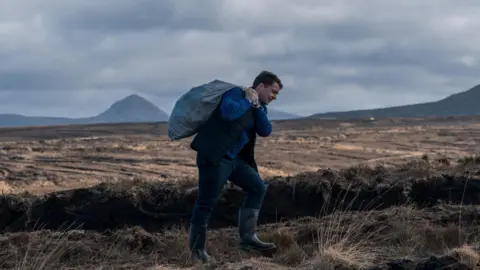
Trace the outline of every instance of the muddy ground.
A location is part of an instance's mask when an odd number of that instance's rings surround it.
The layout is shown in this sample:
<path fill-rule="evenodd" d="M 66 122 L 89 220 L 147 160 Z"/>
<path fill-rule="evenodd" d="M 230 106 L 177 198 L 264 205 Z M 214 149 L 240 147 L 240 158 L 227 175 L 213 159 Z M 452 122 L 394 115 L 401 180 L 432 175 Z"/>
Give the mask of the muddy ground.
<path fill-rule="evenodd" d="M 121 125 L 112 125 L 72 126 L 0 129 L 0 192 L 17 194 L 27 191 L 38 195 L 56 191 L 88 187 L 102 183 L 114 183 L 139 180 L 157 183 L 161 181 L 173 182 L 192 181 L 197 177 L 195 162 L 195 152 L 189 148 L 191 138 L 172 142 L 167 139 L 165 124 L 149 124 Z M 480 152 L 480 123 L 456 120 L 449 123 L 443 121 L 431 122 L 387 120 L 370 123 L 360 121 L 354 122 L 327 120 L 311 121 L 279 121 L 274 123 L 274 132 L 270 137 L 257 139 L 256 157 L 262 177 L 291 176 L 306 172 L 315 172 L 320 169 L 333 168 L 344 168 L 361 164 L 391 166 L 404 163 L 413 158 L 419 158 L 426 154 L 432 158 L 448 157 L 454 159 L 475 154 Z"/>
<path fill-rule="evenodd" d="M 340 170 L 322 170 L 291 177 L 274 177 L 267 180 L 269 187 L 259 222 L 262 226 L 260 236 L 275 241 L 280 250 L 268 258 L 237 251 L 235 247 L 236 235 L 236 214 L 242 198 L 241 190 L 226 187 L 211 221 L 210 251 L 220 261 L 209 267 L 229 269 L 253 269 L 247 267 L 286 267 L 312 269 L 329 269 L 337 264 L 345 267 L 340 269 L 355 269 L 360 266 L 372 269 L 439 269 L 453 263 L 459 266 L 459 261 L 472 265 L 465 258 L 480 258 L 476 252 L 480 213 L 480 159 L 464 159 L 459 162 L 447 160 L 430 160 L 423 158 L 393 168 L 357 166 Z M 138 181 L 106 184 L 43 195 L 13 194 L 1 196 L 0 229 L 3 234 L 0 242 L 3 252 L 3 266 L 7 269 L 18 265 L 27 254 L 26 264 L 33 265 L 36 261 L 33 253 L 47 253 L 39 256 L 39 263 L 48 258 L 49 267 L 79 267 L 96 269 L 102 263 L 114 268 L 139 269 L 158 266 L 188 267 L 186 244 L 188 222 L 196 194 L 194 183 L 155 183 Z M 442 269 L 474 269 L 466 267 Z M 247 268 L 234 268 L 242 265 Z"/>
<path fill-rule="evenodd" d="M 270 223 L 298 217 L 326 215 L 333 211 L 355 210 L 366 211 L 376 209 L 383 209 L 408 203 L 423 207 L 427 207 L 442 203 L 465 204 L 480 204 L 480 170 L 475 167 L 458 165 L 454 166 L 432 161 L 417 160 L 395 168 L 357 166 L 339 171 L 329 170 L 301 174 L 293 177 L 274 177 L 266 180 L 269 186 L 261 212 L 260 223 Z M 195 201 L 197 192 L 194 181 L 181 184 L 164 182 L 156 183 L 137 181 L 126 182 L 111 184 L 101 184 L 91 187 L 57 192 L 39 196 L 14 194 L 1 196 L 1 211 L 0 230 L 11 232 L 31 230 L 40 225 L 45 229 L 57 229 L 73 222 L 85 229 L 100 231 L 138 225 L 150 232 L 157 232 L 180 224 L 186 225 L 190 218 L 190 213 Z M 236 225 L 236 212 L 244 196 L 241 189 L 227 185 L 219 200 L 219 204 L 212 217 L 210 227 L 215 229 Z"/>
<path fill-rule="evenodd" d="M 430 119 L 362 121 L 312 120 L 298 121 L 274 121 L 274 135 L 259 139 L 256 153 L 261 175 L 269 185 L 259 222 L 260 238 L 274 241 L 280 249 L 274 254 L 251 254 L 237 250 L 236 217 L 243 195 L 239 189 L 227 185 L 211 218 L 208 250 L 218 261 L 204 267 L 188 263 L 187 238 L 188 223 L 196 195 L 196 177 L 195 156 L 189 147 L 190 139 L 172 142 L 166 138 L 166 125 L 161 123 L 22 128 L 0 129 L 0 269 L 329 269 L 479 269 L 480 158 L 473 156 L 479 152 L 480 122 L 474 118 L 446 118 L 434 120 Z"/>

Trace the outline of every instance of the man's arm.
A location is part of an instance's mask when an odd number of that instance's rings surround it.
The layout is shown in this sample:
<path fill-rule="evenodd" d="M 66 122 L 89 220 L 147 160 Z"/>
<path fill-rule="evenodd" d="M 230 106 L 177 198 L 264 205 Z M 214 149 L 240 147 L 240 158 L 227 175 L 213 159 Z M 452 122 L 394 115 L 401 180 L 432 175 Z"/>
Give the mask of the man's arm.
<path fill-rule="evenodd" d="M 255 108 L 254 110 L 255 124 L 256 133 L 260 136 L 262 137 L 266 137 L 270 135 L 272 131 L 272 126 L 270 121 L 263 107 L 261 105 L 259 108 Z"/>
<path fill-rule="evenodd" d="M 241 88 L 237 87 L 232 89 L 225 93 L 222 99 L 220 107 L 222 118 L 227 121 L 231 121 L 235 120 L 239 118 L 244 114 L 251 108 L 251 104 L 249 100 L 244 97 L 244 92 Z"/>

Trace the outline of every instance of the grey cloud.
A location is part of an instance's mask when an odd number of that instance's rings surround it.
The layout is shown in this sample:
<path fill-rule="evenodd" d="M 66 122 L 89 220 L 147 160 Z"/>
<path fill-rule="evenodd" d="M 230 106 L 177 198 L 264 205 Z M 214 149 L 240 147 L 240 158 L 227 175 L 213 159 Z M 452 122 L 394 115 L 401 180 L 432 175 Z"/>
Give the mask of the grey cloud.
<path fill-rule="evenodd" d="M 46 90 L 57 83 L 61 84 L 58 86 L 64 86 L 66 80 L 57 74 L 51 70 L 25 70 L 27 69 L 19 71 L 15 70 L 3 72 L 0 73 L 0 88 L 3 89 L 14 90 L 31 89 Z"/>
<path fill-rule="evenodd" d="M 412 0 L 393 3 L 379 0 L 359 1 L 309 1 L 297 2 L 278 0 L 267 0 L 255 3 L 251 0 L 162 1 L 148 0 L 54 1 L 8 0 L 6 9 L 0 9 L 0 97 L 6 97 L 5 91 L 9 90 L 9 100 L 17 100 L 16 105 L 7 104 L 7 99 L 0 99 L 3 112 L 53 113 L 68 116 L 76 114 L 89 115 L 105 109 L 114 101 L 130 93 L 138 93 L 153 98 L 159 105 L 169 112 L 176 98 L 192 87 L 215 79 L 222 79 L 249 86 L 257 72 L 266 69 L 276 72 L 284 81 L 285 88 L 272 107 L 304 114 L 325 111 L 367 108 L 371 106 L 388 106 L 439 99 L 477 84 L 480 71 L 479 59 L 480 26 L 476 19 L 480 13 L 480 3 L 469 1 L 455 3 L 445 0 L 416 2 Z M 30 99 L 23 96 L 25 91 L 41 95 Z M 50 105 L 55 105 L 57 109 L 44 109 Z"/>
<path fill-rule="evenodd" d="M 70 29 L 77 30 L 77 29 L 96 32 L 111 33 L 127 31 L 143 31 L 161 28 L 174 31 L 185 29 L 205 29 L 209 30 L 221 28 L 221 23 L 215 13 L 215 5 L 212 5 L 212 1 L 207 2 L 199 1 L 182 1 L 166 0 L 158 1 L 154 0 L 134 1 L 117 1 L 105 0 L 101 5 L 89 6 L 80 9 L 74 12 L 67 13 L 59 20 L 63 28 L 67 31 Z M 187 16 L 183 16 L 184 12 L 188 12 Z"/>

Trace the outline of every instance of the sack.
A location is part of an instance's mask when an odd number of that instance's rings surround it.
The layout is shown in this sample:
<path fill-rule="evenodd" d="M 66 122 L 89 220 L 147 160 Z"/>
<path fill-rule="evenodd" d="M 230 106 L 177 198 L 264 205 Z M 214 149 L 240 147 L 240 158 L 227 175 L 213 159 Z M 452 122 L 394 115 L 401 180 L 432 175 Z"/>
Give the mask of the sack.
<path fill-rule="evenodd" d="M 171 140 L 179 140 L 193 135 L 197 133 L 199 128 L 206 122 L 212 113 L 219 104 L 223 94 L 233 88 L 238 87 L 245 89 L 244 87 L 218 80 L 215 80 L 208 83 L 198 86 L 192 88 L 186 93 L 179 98 L 175 104 L 168 121 L 168 135 Z"/>

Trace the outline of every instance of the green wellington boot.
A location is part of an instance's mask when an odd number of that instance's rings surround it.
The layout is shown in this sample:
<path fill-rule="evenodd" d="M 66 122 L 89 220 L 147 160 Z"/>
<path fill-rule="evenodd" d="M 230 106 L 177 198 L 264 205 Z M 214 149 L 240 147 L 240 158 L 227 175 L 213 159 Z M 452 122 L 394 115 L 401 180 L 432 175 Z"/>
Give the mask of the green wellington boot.
<path fill-rule="evenodd" d="M 277 246 L 273 243 L 263 242 L 259 240 L 256 234 L 257 223 L 259 214 L 259 210 L 255 209 L 245 208 L 241 208 L 239 212 L 239 219 L 238 226 L 240 237 L 240 247 L 245 250 L 268 251 L 275 250 Z"/>
<path fill-rule="evenodd" d="M 201 260 L 202 262 L 206 263 L 211 261 L 211 257 L 208 254 L 205 249 L 206 238 L 206 234 L 207 228 L 205 227 L 199 227 L 192 224 L 191 224 L 189 232 L 189 246 L 191 253 L 190 259 L 193 261 Z"/>

